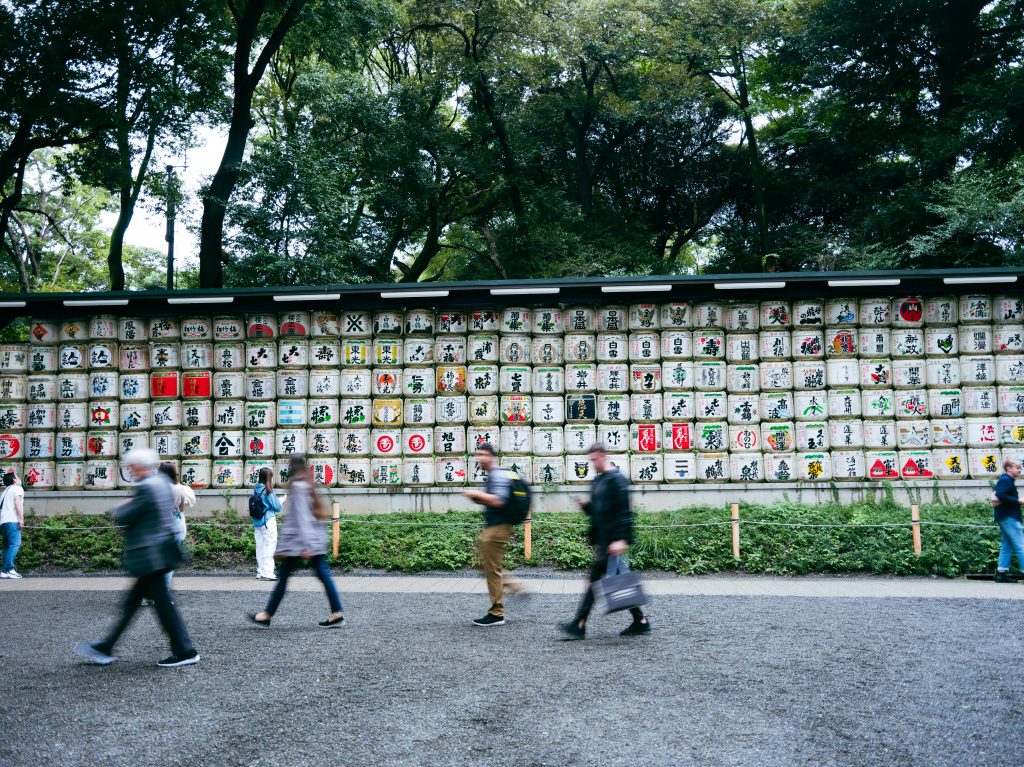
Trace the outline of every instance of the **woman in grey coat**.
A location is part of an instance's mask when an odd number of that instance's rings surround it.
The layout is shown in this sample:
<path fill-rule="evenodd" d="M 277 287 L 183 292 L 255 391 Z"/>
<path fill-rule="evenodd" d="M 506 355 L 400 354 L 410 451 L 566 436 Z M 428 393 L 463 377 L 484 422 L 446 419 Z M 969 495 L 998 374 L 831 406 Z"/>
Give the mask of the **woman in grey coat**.
<path fill-rule="evenodd" d="M 334 584 L 326 557 L 327 545 L 327 532 L 323 522 L 328 516 L 310 480 L 305 455 L 293 454 L 290 460 L 290 480 L 288 486 L 288 512 L 285 516 L 279 538 L 275 556 L 281 563 L 277 583 L 264 611 L 248 616 L 251 621 L 263 627 L 268 627 L 284 595 L 290 575 L 307 559 L 323 586 L 328 598 L 331 612 L 327 620 L 320 622 L 319 626 L 326 628 L 340 627 L 344 622 L 342 602 Z"/>

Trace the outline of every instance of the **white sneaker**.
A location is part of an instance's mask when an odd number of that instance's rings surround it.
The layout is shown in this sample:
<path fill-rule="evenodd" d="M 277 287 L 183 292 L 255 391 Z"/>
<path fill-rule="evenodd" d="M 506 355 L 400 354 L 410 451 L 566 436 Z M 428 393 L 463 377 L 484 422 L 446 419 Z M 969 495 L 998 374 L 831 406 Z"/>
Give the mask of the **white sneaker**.
<path fill-rule="evenodd" d="M 13 579 L 21 579 L 23 576 L 12 569 L 6 573 L 6 577 Z"/>
<path fill-rule="evenodd" d="M 8 572 L 4 571 L 0 573 L 0 579 L 8 579 L 12 577 Z"/>

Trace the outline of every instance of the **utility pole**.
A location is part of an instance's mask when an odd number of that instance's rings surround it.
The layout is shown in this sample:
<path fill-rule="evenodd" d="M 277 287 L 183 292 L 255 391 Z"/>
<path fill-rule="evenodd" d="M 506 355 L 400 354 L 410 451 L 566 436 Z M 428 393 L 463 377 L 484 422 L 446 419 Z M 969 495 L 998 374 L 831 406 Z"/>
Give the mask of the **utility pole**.
<path fill-rule="evenodd" d="M 173 165 L 166 165 L 167 176 L 166 185 L 166 228 L 165 239 L 168 244 L 167 249 L 167 290 L 174 290 L 174 240 L 175 206 L 176 191 Z"/>

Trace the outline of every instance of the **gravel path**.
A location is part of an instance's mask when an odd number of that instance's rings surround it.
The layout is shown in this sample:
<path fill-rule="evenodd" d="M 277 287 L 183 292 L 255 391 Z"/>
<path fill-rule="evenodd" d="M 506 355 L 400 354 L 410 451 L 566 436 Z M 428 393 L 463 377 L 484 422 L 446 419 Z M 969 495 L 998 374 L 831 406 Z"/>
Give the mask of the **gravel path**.
<path fill-rule="evenodd" d="M 650 610 L 655 631 L 648 637 L 619 638 L 625 617 L 595 618 L 586 642 L 560 642 L 554 625 L 570 616 L 575 599 L 541 594 L 510 605 L 510 624 L 485 630 L 469 624 L 486 606 L 480 595 L 343 594 L 350 625 L 330 632 L 314 627 L 327 610 L 321 593 L 289 593 L 270 631 L 246 625 L 242 613 L 261 607 L 258 593 L 190 592 L 177 596 L 204 659 L 198 666 L 166 671 L 153 665 L 167 650 L 152 615 L 143 614 L 116 650 L 121 659 L 106 669 L 82 664 L 69 651 L 75 639 L 96 637 L 111 621 L 118 594 L 99 592 L 24 592 L 0 594 L 0 666 L 6 694 L 0 712 L 0 762 L 4 767 L 196 765 L 328 765 L 564 767 L 568 765 L 815 765 L 930 765 L 1003 767 L 1024 761 L 1024 686 L 1018 661 L 1022 651 L 1020 606 L 1007 601 L 745 597 L 660 597 Z"/>

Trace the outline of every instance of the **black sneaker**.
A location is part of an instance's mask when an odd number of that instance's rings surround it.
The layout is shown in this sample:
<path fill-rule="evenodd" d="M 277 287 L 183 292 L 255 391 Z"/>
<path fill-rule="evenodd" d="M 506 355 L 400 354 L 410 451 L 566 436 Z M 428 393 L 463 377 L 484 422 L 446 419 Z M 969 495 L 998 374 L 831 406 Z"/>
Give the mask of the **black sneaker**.
<path fill-rule="evenodd" d="M 577 621 L 572 621 L 561 626 L 562 632 L 566 634 L 566 640 L 580 640 L 585 639 L 585 628 L 580 627 Z"/>
<path fill-rule="evenodd" d="M 630 636 L 647 634 L 652 630 L 649 621 L 642 622 L 634 620 L 627 628 L 620 632 L 620 636 Z"/>
<path fill-rule="evenodd" d="M 108 665 L 116 660 L 101 643 L 90 643 L 82 641 L 77 643 L 74 647 L 74 652 L 78 655 L 88 660 L 97 665 Z"/>
<path fill-rule="evenodd" d="M 195 651 L 190 652 L 192 653 L 182 656 L 172 655 L 158 662 L 158 667 L 167 668 L 173 668 L 197 664 L 200 659 L 200 655 Z"/>
<path fill-rule="evenodd" d="M 473 620 L 473 624 L 479 626 L 496 626 L 505 625 L 505 621 L 504 617 L 495 615 L 488 613 L 488 614 L 478 619 Z"/>
<path fill-rule="evenodd" d="M 326 628 L 339 628 L 345 623 L 345 619 L 343 615 L 336 618 L 323 621 L 319 622 L 318 626 Z"/>

